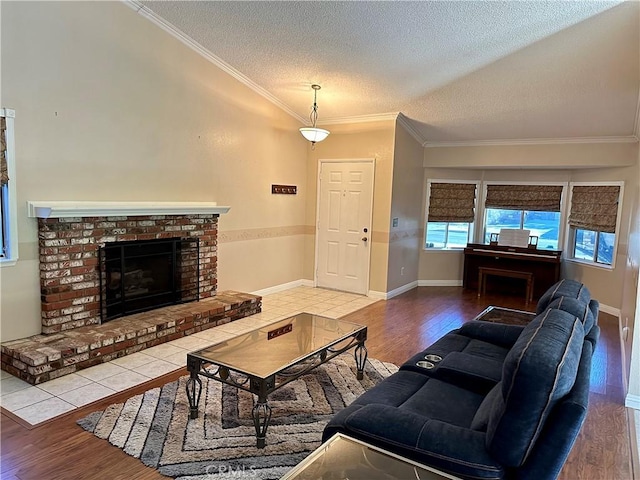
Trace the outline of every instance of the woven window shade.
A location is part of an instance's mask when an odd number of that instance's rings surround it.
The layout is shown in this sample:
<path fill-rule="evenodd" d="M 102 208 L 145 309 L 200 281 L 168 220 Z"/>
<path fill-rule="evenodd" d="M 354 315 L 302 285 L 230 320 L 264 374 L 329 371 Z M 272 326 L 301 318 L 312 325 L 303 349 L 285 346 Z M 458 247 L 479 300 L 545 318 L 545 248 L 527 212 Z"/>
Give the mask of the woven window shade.
<path fill-rule="evenodd" d="M 561 206 L 562 186 L 544 185 L 488 185 L 485 207 L 515 210 L 540 211 L 549 211 L 560 212 Z"/>
<path fill-rule="evenodd" d="M 620 190 L 620 186 L 574 186 L 572 190 L 572 197 L 569 224 L 573 227 L 581 229 L 611 233 L 615 233 L 618 205 Z"/>
<path fill-rule="evenodd" d="M 6 185 L 9 179 L 8 176 L 8 172 L 6 148 L 6 121 L 5 117 L 0 117 L 0 185 Z"/>
<path fill-rule="evenodd" d="M 448 183 L 431 183 L 430 188 L 429 208 L 428 217 L 428 222 L 466 222 L 470 223 L 474 221 L 476 185 L 474 184 Z"/>

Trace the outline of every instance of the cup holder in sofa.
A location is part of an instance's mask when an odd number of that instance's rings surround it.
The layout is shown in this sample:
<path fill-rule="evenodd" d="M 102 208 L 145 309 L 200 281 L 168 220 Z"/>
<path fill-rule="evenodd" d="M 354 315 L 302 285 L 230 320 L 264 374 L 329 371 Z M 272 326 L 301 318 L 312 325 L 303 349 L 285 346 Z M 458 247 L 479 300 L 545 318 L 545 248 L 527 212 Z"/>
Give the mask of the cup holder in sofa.
<path fill-rule="evenodd" d="M 428 361 L 433 363 L 437 363 L 441 361 L 442 359 L 442 357 L 438 355 L 434 354 L 428 354 L 423 358 Z"/>
<path fill-rule="evenodd" d="M 419 367 L 427 369 L 433 369 L 435 366 L 435 364 L 429 361 L 419 361 L 415 364 Z"/>

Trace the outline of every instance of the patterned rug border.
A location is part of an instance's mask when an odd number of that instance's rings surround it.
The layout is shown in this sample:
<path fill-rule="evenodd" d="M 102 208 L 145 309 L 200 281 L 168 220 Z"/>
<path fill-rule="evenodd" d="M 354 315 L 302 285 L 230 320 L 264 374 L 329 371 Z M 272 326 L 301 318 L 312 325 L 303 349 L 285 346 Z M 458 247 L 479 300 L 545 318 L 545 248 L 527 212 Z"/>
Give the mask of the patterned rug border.
<path fill-rule="evenodd" d="M 255 398 L 252 394 L 204 377 L 199 419 L 189 420 L 189 409 L 185 391 L 188 374 L 176 380 L 90 414 L 77 422 L 81 427 L 115 446 L 165 475 L 182 480 L 209 480 L 231 478 L 277 479 L 301 461 L 320 445 L 322 431 L 330 418 L 365 391 L 399 369 L 396 365 L 373 359 L 368 359 L 363 380 L 357 381 L 355 362 L 352 355 L 343 354 L 318 367 L 302 377 L 284 386 L 269 397 L 269 403 L 273 410 L 273 417 L 267 433 L 267 447 L 261 451 L 255 447 L 255 432 L 250 413 Z"/>

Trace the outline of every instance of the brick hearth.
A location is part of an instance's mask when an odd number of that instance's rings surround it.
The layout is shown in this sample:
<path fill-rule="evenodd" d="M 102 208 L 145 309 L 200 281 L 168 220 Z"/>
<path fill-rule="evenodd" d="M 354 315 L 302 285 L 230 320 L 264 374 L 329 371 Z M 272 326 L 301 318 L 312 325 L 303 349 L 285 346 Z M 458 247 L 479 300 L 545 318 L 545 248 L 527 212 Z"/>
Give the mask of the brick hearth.
<path fill-rule="evenodd" d="M 2 369 L 34 385 L 102 363 L 197 332 L 261 312 L 261 297 L 239 292 L 227 291 L 197 302 L 171 306 L 123 317 L 101 325 L 91 325 L 49 335 L 40 335 L 3 343 L 1 347 Z"/>

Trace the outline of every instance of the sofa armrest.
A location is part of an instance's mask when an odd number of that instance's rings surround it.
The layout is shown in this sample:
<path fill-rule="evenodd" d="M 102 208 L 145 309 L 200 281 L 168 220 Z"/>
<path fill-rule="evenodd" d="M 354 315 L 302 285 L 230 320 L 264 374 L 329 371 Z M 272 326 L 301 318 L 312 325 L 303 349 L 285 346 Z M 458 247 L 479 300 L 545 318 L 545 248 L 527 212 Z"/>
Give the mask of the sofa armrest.
<path fill-rule="evenodd" d="M 477 320 L 473 320 L 462 325 L 459 330 L 459 334 L 507 348 L 511 348 L 515 343 L 525 327 L 520 325 L 515 325 L 496 323 Z"/>
<path fill-rule="evenodd" d="M 452 352 L 442 360 L 432 374 L 434 378 L 453 384 L 480 394 L 485 395 L 501 380 L 503 362 L 490 358 L 483 357 L 460 352 Z"/>
<path fill-rule="evenodd" d="M 344 431 L 350 435 L 423 464 L 460 476 L 482 479 L 493 479 L 504 478 L 504 468 L 487 453 L 485 445 L 485 433 L 450 424 L 395 407 L 377 404 L 369 404 L 356 410 L 344 420 Z"/>

